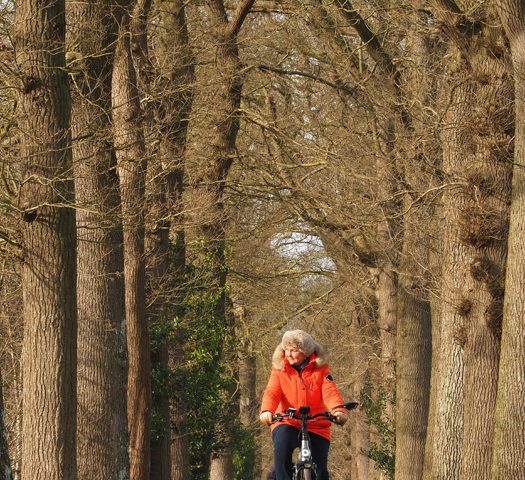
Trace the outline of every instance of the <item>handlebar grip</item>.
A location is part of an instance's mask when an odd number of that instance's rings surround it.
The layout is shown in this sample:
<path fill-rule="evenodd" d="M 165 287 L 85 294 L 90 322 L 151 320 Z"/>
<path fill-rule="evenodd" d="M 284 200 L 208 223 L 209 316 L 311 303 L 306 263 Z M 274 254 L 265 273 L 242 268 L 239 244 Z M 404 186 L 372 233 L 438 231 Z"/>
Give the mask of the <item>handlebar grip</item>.
<path fill-rule="evenodd" d="M 333 408 L 344 408 L 348 410 L 352 410 L 356 408 L 360 404 L 357 402 L 348 402 L 346 403 L 341 405 L 337 405 L 337 406 Z"/>

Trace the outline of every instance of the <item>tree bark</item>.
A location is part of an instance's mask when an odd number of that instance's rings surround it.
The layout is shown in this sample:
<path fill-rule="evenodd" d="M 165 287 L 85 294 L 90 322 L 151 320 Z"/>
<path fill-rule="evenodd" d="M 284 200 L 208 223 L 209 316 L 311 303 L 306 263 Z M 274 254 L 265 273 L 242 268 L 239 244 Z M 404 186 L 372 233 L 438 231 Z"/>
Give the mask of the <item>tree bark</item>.
<path fill-rule="evenodd" d="M 515 380 L 525 378 L 525 339 L 524 334 L 525 304 L 522 287 L 525 279 L 525 258 L 523 252 L 523 240 L 525 233 L 525 175 L 522 167 L 525 163 L 525 85 L 522 78 L 525 73 L 525 7 L 523 2 L 515 0 L 501 0 L 496 3 L 507 37 L 510 42 L 514 75 L 515 97 L 515 145 L 507 265 L 499 378 L 496 408 L 495 431 L 492 474 L 494 480 L 525 477 L 525 387 L 524 382 Z"/>
<path fill-rule="evenodd" d="M 445 416 L 434 441 L 443 469 L 433 468 L 442 475 L 434 478 L 491 478 L 492 441 L 494 429 L 494 409 L 496 394 L 505 270 L 509 196 L 511 174 L 509 166 L 512 124 L 512 96 L 501 33 L 498 29 L 484 26 L 494 22 L 494 15 L 489 6 L 478 12 L 478 21 L 472 21 L 449 4 L 440 10 L 445 31 L 454 42 L 453 53 L 456 57 L 456 78 L 451 78 L 459 96 L 452 98 L 450 114 L 444 129 L 452 122 L 454 132 L 444 137 L 444 169 L 453 186 L 443 199 L 451 205 L 445 214 L 445 220 L 450 226 L 441 294 L 452 303 L 452 308 L 444 301 L 441 360 L 441 385 L 440 400 Z M 446 403 L 451 404 L 449 387 L 456 392 L 458 405 L 448 417 Z M 446 419 L 456 418 L 456 431 L 446 428 Z M 468 28 L 462 30 L 457 22 L 459 18 Z M 448 451 L 440 455 L 439 451 L 446 443 Z M 457 263 L 449 255 L 458 252 Z M 452 358 L 458 358 L 457 364 L 449 363 Z"/>
<path fill-rule="evenodd" d="M 0 480 L 12 480 L 12 471 L 9 454 L 8 445 L 7 431 L 6 431 L 3 395 L 3 386 L 2 377 L 0 373 Z"/>
<path fill-rule="evenodd" d="M 119 33 L 113 69 L 112 88 L 112 116 L 114 127 L 114 135 L 122 204 L 124 253 L 125 312 L 127 329 L 128 368 L 127 399 L 130 464 L 130 480 L 148 479 L 150 475 L 151 392 L 150 344 L 146 313 L 145 287 L 144 226 L 144 200 L 146 161 L 146 153 L 142 123 L 142 116 L 135 69 L 131 55 L 130 40 L 130 23 L 129 12 L 132 2 L 125 2 L 121 7 Z"/>
<path fill-rule="evenodd" d="M 396 348 L 397 326 L 399 310 L 399 282 L 398 277 L 399 247 L 399 230 L 401 225 L 398 219 L 398 214 L 400 206 L 395 196 L 397 185 L 397 167 L 394 157 L 393 141 L 394 123 L 389 117 L 383 124 L 383 136 L 376 132 L 374 140 L 376 144 L 377 158 L 376 162 L 377 190 L 376 195 L 381 208 L 376 229 L 377 241 L 377 248 L 381 249 L 378 257 L 377 266 L 369 270 L 376 277 L 375 294 L 377 301 L 377 325 L 379 333 L 380 363 L 380 373 L 381 377 L 378 386 L 390 395 L 396 390 Z M 395 413 L 395 405 L 388 401 L 385 405 L 383 416 L 385 420 L 395 427 L 396 422 Z M 377 122 L 375 116 L 372 121 Z"/>
<path fill-rule="evenodd" d="M 403 214 L 403 242 L 400 264 L 399 312 L 396 345 L 396 446 L 395 479 L 419 480 L 423 477 L 429 406 L 432 353 L 432 341 L 431 310 L 429 298 L 430 282 L 431 222 L 427 220 L 435 217 L 434 197 L 426 194 L 436 181 L 434 166 L 438 167 L 434 152 L 426 147 L 433 133 L 429 128 L 434 119 L 423 106 L 434 108 L 435 79 L 430 62 L 436 52 L 432 41 L 422 33 L 427 20 L 426 13 L 422 13 L 420 2 L 416 2 L 408 23 L 407 40 L 411 68 L 406 69 L 403 79 L 406 91 L 411 93 L 406 100 L 411 120 L 411 128 L 406 130 L 406 138 L 401 138 L 397 141 L 407 160 L 404 164 L 404 183 L 410 187 L 404 197 Z"/>
<path fill-rule="evenodd" d="M 431 344 L 430 307 L 425 295 L 418 298 L 404 280 L 400 290 L 400 312 L 398 322 L 396 357 L 396 457 L 395 473 L 397 479 L 418 479 L 422 478 L 428 414 L 428 402 L 430 387 Z M 408 236 L 414 232 L 405 231 Z M 414 235 L 411 239 L 418 240 Z"/>
<path fill-rule="evenodd" d="M 68 61 L 73 87 L 73 146 L 75 185 L 77 201 L 78 257 L 79 364 L 78 373 L 78 474 L 80 479 L 105 480 L 120 480 L 129 478 L 129 467 L 126 404 L 120 400 L 126 397 L 127 366 L 124 306 L 122 232 L 119 189 L 111 123 L 111 79 L 117 30 L 116 12 L 107 0 L 88 3 L 71 2 L 68 7 Z"/>
<path fill-rule="evenodd" d="M 253 426 L 257 424 L 258 418 L 258 408 L 256 382 L 257 365 L 253 342 L 250 333 L 250 316 L 245 306 L 236 300 L 233 300 L 232 307 L 234 318 L 236 337 L 238 341 L 237 355 L 239 368 L 238 377 L 239 381 L 238 386 L 239 410 L 240 423 L 245 431 L 255 436 Z M 243 460 L 253 466 L 253 470 L 244 472 L 245 476 L 249 475 L 249 478 L 255 478 L 260 469 L 260 459 L 256 451 L 250 451 L 245 454 L 250 457 Z"/>
<path fill-rule="evenodd" d="M 217 455 L 212 455 L 211 459 L 209 480 L 227 480 L 233 478 L 233 471 L 232 454 L 231 447 L 228 447 L 220 451 Z"/>
<path fill-rule="evenodd" d="M 239 332 L 239 325 L 246 325 L 246 309 L 240 305 L 234 304 L 236 323 L 240 345 L 238 352 L 239 360 L 239 391 L 240 421 L 242 425 L 248 428 L 256 422 L 258 417 L 257 412 L 256 381 L 256 358 L 251 341 L 248 336 Z"/>
<path fill-rule="evenodd" d="M 435 420 L 432 471 L 432 479 L 448 480 L 459 479 L 461 460 L 461 446 L 463 434 L 464 362 L 463 350 L 465 339 L 465 310 L 461 308 L 464 303 L 463 292 L 473 288 L 469 281 L 466 246 L 459 241 L 459 228 L 460 214 L 466 200 L 463 192 L 456 188 L 451 187 L 443 194 L 443 262 L 442 279 L 439 291 L 442 298 L 442 320 L 440 333 L 439 370 L 440 375 L 438 383 L 436 416 Z M 445 130 L 442 136 L 444 169 L 451 174 L 460 170 L 464 156 L 462 152 L 466 149 L 464 132 L 468 127 L 462 111 L 463 105 L 471 105 L 473 99 L 471 82 L 460 79 L 453 90 L 454 94 L 450 107 L 445 118 L 445 125 L 455 125 L 455 129 Z"/>
<path fill-rule="evenodd" d="M 19 74 L 19 83 L 17 91 L 17 124 L 20 134 L 19 152 L 22 163 L 20 195 L 20 207 L 22 215 L 22 250 L 24 263 L 22 277 L 24 332 L 22 359 L 23 392 L 22 455 L 22 476 L 27 479 L 76 480 L 76 367 L 77 363 L 76 346 L 77 321 L 76 304 L 76 241 L 71 174 L 70 95 L 65 68 L 65 6 L 63 1 L 42 1 L 23 0 L 17 3 L 13 37 Z"/>
<path fill-rule="evenodd" d="M 501 52 L 480 47 L 474 60 L 474 77 L 477 81 L 473 107 L 473 125 L 474 159 L 467 157 L 466 172 L 468 203 L 462 217 L 462 240 L 466 239 L 469 246 L 469 273 L 474 282 L 474 290 L 467 295 L 472 304 L 471 314 L 467 317 L 465 355 L 464 442 L 462 448 L 461 477 L 491 480 L 492 442 L 494 431 L 494 414 L 497 390 L 503 305 L 511 183 L 513 99 L 509 73 L 504 61 L 506 54 L 498 58 Z M 501 32 L 491 28 L 491 35 L 501 37 Z M 477 80 L 485 77 L 491 80 Z M 464 227 L 468 221 L 471 227 Z"/>
<path fill-rule="evenodd" d="M 359 370 L 354 372 L 355 380 L 352 386 L 352 399 L 359 400 L 366 385 L 370 380 L 370 364 L 369 359 L 373 357 L 373 348 L 371 339 L 372 335 L 368 331 L 373 323 L 371 318 L 363 312 L 354 312 L 348 335 L 353 341 L 350 360 L 352 365 Z M 351 426 L 351 439 L 350 444 L 352 457 L 351 470 L 351 478 L 357 480 L 368 480 L 378 473 L 374 472 L 369 476 L 372 462 L 370 460 L 368 454 L 370 447 L 370 424 L 363 409 L 359 408 L 350 416 Z"/>

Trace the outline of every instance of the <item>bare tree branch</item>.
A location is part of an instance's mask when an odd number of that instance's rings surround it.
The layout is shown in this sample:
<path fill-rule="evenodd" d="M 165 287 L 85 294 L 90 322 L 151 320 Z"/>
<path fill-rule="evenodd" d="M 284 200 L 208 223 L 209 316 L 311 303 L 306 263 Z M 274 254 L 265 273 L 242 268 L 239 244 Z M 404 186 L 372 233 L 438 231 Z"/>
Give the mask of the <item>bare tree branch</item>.
<path fill-rule="evenodd" d="M 350 26 L 354 28 L 364 43 L 369 54 L 380 67 L 393 78 L 395 86 L 399 84 L 400 73 L 388 54 L 385 51 L 381 45 L 377 36 L 370 28 L 367 23 L 354 8 L 350 0 L 337 0 L 340 10 L 346 19 L 350 22 Z"/>
<path fill-rule="evenodd" d="M 242 0 L 238 5 L 236 10 L 232 18 L 229 23 L 228 27 L 226 31 L 228 38 L 232 38 L 236 36 L 243 24 L 246 17 L 250 11 L 252 7 L 256 0 Z"/>
<path fill-rule="evenodd" d="M 324 78 L 314 74 L 302 71 L 296 70 L 290 70 L 282 69 L 265 65 L 259 65 L 257 68 L 264 71 L 267 71 L 283 75 L 295 76 L 299 76 L 312 79 L 337 90 L 342 90 L 352 95 L 356 91 L 355 87 L 351 87 L 344 84 L 340 82 L 332 82 Z"/>

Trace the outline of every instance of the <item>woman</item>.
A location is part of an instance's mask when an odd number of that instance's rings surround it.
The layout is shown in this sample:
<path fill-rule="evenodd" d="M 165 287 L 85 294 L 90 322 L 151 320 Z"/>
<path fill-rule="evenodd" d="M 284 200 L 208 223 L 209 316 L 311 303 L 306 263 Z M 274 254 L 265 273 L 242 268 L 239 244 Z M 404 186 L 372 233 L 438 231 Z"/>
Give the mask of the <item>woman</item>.
<path fill-rule="evenodd" d="M 272 424 L 272 414 L 284 411 L 289 408 L 310 407 L 310 415 L 330 410 L 336 417 L 338 424 L 343 425 L 347 420 L 346 410 L 342 407 L 343 401 L 331 374 L 322 349 L 309 334 L 301 330 L 292 330 L 284 333 L 281 343 L 275 349 L 272 360 L 272 371 L 262 399 L 260 419 L 263 424 L 271 425 L 274 448 L 274 461 L 277 480 L 289 480 L 292 466 L 292 452 L 298 446 L 298 435 L 301 421 L 290 419 Z M 331 423 L 327 420 L 319 420 L 309 424 L 308 429 L 311 441 L 312 455 L 318 470 L 318 480 L 329 480 L 327 461 L 330 442 L 330 431 Z"/>

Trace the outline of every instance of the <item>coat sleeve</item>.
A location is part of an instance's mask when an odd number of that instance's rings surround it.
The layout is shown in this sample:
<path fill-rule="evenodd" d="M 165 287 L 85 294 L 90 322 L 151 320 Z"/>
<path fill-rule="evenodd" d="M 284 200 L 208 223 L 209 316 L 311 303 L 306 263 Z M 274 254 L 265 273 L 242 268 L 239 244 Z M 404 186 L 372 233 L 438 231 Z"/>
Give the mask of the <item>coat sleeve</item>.
<path fill-rule="evenodd" d="M 263 395 L 260 412 L 269 411 L 273 414 L 276 410 L 281 400 L 282 395 L 282 391 L 279 376 L 279 372 L 274 368 L 273 368 L 266 388 Z"/>
<path fill-rule="evenodd" d="M 323 377 L 322 390 L 323 400 L 328 410 L 332 410 L 336 407 L 342 405 L 344 402 L 342 398 L 334 380 L 331 374 L 328 366 L 325 366 L 323 373 Z M 338 408 L 334 411 L 340 411 L 345 412 L 345 408 Z"/>

